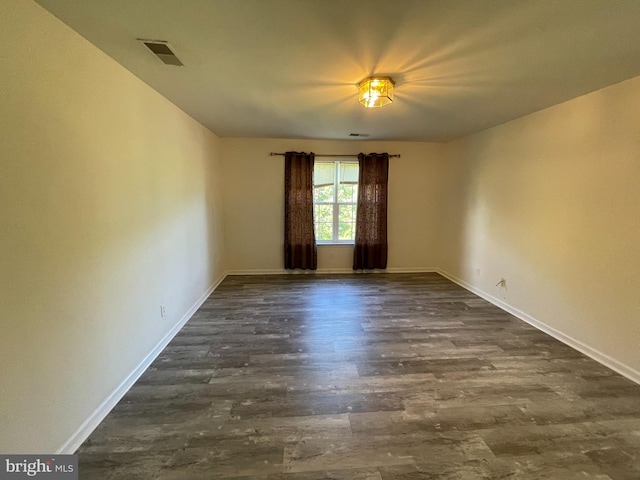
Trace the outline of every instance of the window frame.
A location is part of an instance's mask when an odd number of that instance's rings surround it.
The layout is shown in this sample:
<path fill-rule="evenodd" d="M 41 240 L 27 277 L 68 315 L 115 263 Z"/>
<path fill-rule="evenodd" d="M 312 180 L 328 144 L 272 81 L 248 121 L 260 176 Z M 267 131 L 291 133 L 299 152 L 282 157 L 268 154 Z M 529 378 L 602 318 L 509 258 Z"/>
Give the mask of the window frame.
<path fill-rule="evenodd" d="M 354 164 L 358 166 L 359 173 L 359 160 L 346 157 L 345 158 L 315 159 L 315 163 L 333 164 L 333 174 L 334 178 L 333 185 L 333 202 L 316 202 L 315 197 L 315 176 L 313 185 L 314 193 L 313 197 L 314 217 L 314 229 L 316 229 L 316 220 L 315 216 L 316 210 L 316 205 L 332 205 L 332 217 L 333 221 L 332 226 L 333 238 L 330 240 L 319 240 L 316 235 L 316 243 L 319 245 L 355 245 L 355 217 L 354 220 L 354 239 L 339 239 L 339 227 L 340 223 L 339 212 L 340 205 L 353 205 L 355 208 L 354 215 L 357 215 L 357 194 L 354 202 L 339 202 L 338 196 L 340 181 L 340 164 Z M 359 180 L 354 183 L 359 189 Z"/>

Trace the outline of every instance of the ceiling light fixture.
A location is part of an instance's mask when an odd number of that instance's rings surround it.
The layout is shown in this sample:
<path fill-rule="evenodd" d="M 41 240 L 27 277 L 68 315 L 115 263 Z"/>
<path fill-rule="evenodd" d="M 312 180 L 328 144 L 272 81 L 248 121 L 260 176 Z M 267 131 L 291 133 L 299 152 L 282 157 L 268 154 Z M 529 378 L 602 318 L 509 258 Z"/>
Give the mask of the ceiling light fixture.
<path fill-rule="evenodd" d="M 366 79 L 359 84 L 359 94 L 358 99 L 361 104 L 367 108 L 382 107 L 393 102 L 393 92 L 395 83 L 390 77 L 371 77 Z"/>

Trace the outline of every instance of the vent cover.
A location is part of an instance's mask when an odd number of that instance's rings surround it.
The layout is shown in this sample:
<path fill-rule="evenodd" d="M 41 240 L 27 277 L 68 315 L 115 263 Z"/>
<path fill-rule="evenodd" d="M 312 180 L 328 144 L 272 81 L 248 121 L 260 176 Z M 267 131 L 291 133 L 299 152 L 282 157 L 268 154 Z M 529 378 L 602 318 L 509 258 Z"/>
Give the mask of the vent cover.
<path fill-rule="evenodd" d="M 154 55 L 157 58 L 163 63 L 167 65 L 179 66 L 183 66 L 183 63 L 178 58 L 167 41 L 157 40 L 150 40 L 138 39 L 141 43 L 147 47 Z"/>
<path fill-rule="evenodd" d="M 349 136 L 352 137 L 368 137 L 371 135 L 364 133 L 350 133 Z"/>

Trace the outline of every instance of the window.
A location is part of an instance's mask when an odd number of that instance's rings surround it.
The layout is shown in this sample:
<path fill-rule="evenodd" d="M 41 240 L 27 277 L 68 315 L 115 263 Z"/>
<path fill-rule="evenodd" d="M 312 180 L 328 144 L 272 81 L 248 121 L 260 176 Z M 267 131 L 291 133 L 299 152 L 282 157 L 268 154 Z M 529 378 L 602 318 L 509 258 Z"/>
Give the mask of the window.
<path fill-rule="evenodd" d="M 314 222 L 316 239 L 318 243 L 353 243 L 355 238 L 356 211 L 357 205 L 359 165 L 357 161 L 347 161 L 343 160 L 329 161 L 316 160 L 314 167 Z"/>

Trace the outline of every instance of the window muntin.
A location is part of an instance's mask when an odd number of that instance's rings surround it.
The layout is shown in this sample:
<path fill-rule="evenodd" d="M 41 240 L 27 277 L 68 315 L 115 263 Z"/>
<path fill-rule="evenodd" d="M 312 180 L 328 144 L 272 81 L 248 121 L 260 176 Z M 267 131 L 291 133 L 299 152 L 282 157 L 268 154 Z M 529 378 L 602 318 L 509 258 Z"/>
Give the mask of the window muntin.
<path fill-rule="evenodd" d="M 326 161 L 316 160 L 314 167 L 314 219 L 316 240 L 319 244 L 326 243 L 353 243 L 355 239 L 355 230 L 357 203 L 359 166 L 357 161 L 339 160 Z"/>

